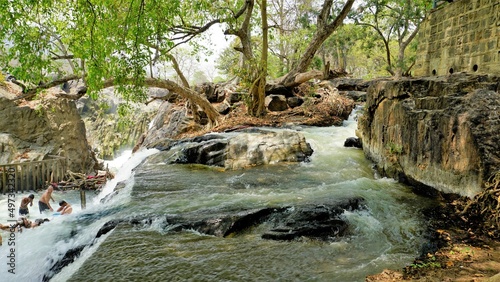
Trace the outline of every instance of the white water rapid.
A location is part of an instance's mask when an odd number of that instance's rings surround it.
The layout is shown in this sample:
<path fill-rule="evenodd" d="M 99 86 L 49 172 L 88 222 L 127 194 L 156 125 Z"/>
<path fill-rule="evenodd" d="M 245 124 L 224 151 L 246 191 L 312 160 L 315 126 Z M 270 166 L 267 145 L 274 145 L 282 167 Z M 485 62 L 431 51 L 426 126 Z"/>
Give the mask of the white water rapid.
<path fill-rule="evenodd" d="M 68 216 L 48 216 L 51 221 L 37 228 L 15 234 L 15 274 L 9 273 L 9 248 L 7 244 L 10 232 L 0 230 L 4 243 L 0 248 L 0 281 L 41 281 L 55 262 L 60 260 L 68 250 L 85 246 L 79 257 L 52 277 L 50 281 L 111 281 L 115 279 L 133 281 L 363 281 L 365 276 L 379 272 L 386 268 L 400 268 L 412 262 L 425 243 L 426 222 L 420 215 L 421 210 L 430 204 L 429 200 L 413 194 L 410 188 L 390 179 L 378 178 L 360 149 L 343 147 L 344 139 L 354 136 L 356 122 L 353 116 L 340 127 L 296 127 L 304 134 L 314 151 L 309 162 L 297 164 L 283 164 L 224 172 L 217 169 L 190 165 L 171 165 L 147 162 L 139 165 L 148 155 L 155 154 L 155 150 L 142 151 L 134 154 L 127 153 L 108 165 L 117 169 L 115 180 L 109 182 L 99 195 L 87 194 L 87 209 L 81 210 L 79 206 L 79 195 L 78 191 L 54 192 L 55 201 L 64 199 L 74 205 L 74 213 Z M 350 225 L 348 235 L 331 242 L 308 240 L 286 242 L 261 239 L 259 232 L 259 226 L 230 238 L 213 237 L 190 231 L 172 232 L 166 218 L 172 215 L 186 215 L 196 217 L 216 216 L 220 211 L 234 211 L 307 204 L 320 205 L 336 199 L 361 196 L 366 202 L 366 210 L 345 212 L 343 216 Z M 152 223 L 141 226 L 121 225 L 102 237 L 95 239 L 97 232 L 105 223 L 115 219 L 127 219 L 136 216 L 151 219 Z M 7 223 L 7 195 L 0 195 L 0 223 Z M 121 180 L 127 183 L 118 194 L 105 203 L 100 203 Z M 30 207 L 31 219 L 40 218 L 36 201 L 42 193 L 36 193 L 34 206 Z M 17 205 L 21 199 L 26 194 L 16 196 Z"/>

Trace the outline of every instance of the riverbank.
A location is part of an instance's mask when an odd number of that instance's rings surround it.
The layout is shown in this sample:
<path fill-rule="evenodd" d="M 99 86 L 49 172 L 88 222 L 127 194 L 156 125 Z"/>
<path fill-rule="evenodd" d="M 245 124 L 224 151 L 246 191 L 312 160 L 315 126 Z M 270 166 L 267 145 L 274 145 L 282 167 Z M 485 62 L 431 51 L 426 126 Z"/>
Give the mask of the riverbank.
<path fill-rule="evenodd" d="M 453 195 L 439 195 L 440 204 L 436 208 L 426 211 L 426 216 L 428 216 L 431 223 L 429 232 L 430 236 L 428 252 L 425 252 L 411 264 L 399 270 L 391 270 L 387 269 L 378 274 L 368 276 L 366 281 L 370 282 L 379 281 L 484 281 L 491 282 L 500 281 L 500 243 L 498 235 L 498 230 L 484 225 L 471 208 L 473 200 Z"/>

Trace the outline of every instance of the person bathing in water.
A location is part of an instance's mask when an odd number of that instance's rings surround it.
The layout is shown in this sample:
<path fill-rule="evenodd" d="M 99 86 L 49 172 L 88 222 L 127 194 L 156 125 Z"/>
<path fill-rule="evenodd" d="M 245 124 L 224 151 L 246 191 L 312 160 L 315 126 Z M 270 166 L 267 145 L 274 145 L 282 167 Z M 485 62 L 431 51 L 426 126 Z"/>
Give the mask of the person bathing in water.
<path fill-rule="evenodd" d="M 45 222 L 51 221 L 47 218 L 43 219 L 37 219 L 33 222 L 23 216 L 22 216 L 13 224 L 0 224 L 0 230 L 5 230 L 10 232 L 19 231 L 17 232 L 22 232 L 22 228 L 34 228 L 39 226 Z M 0 236 L 0 246 L 2 246 L 2 236 Z"/>
<path fill-rule="evenodd" d="M 51 221 L 47 218 L 43 219 L 37 219 L 34 221 L 29 220 L 24 216 L 22 216 L 18 218 L 18 220 L 13 224 L 0 224 L 0 229 L 5 230 L 16 230 L 21 231 L 23 227 L 24 228 L 34 228 L 39 226 L 45 222 Z"/>
<path fill-rule="evenodd" d="M 49 185 L 47 189 L 44 193 L 40 198 L 38 203 L 39 205 L 39 209 L 41 214 L 46 210 L 54 211 L 53 210 L 53 209 L 50 205 L 50 200 L 52 200 L 52 202 L 56 202 L 55 201 L 52 197 L 53 188 L 55 188 L 51 185 Z"/>
<path fill-rule="evenodd" d="M 31 194 L 29 196 L 22 199 L 21 202 L 19 209 L 19 215 L 21 216 L 25 216 L 29 215 L 28 203 L 31 206 L 33 206 L 33 202 L 34 196 L 35 195 Z"/>
<path fill-rule="evenodd" d="M 63 200 L 59 204 L 60 207 L 57 210 L 58 213 L 59 211 L 61 215 L 67 214 L 71 214 L 72 212 L 72 208 L 70 204 Z"/>

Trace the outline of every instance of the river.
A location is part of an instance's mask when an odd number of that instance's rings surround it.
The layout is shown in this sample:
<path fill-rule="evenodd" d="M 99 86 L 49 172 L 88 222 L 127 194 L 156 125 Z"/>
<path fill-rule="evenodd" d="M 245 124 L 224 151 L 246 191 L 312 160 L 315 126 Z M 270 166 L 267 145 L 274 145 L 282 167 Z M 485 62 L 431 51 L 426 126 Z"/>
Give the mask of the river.
<path fill-rule="evenodd" d="M 7 245 L 10 232 L 2 231 L 4 243 L 1 248 L 0 273 L 3 281 L 41 281 L 53 263 L 61 258 L 67 250 L 92 242 L 91 246 L 86 247 L 79 258 L 53 277 L 52 281 L 364 281 L 365 276 L 379 272 L 386 268 L 399 269 L 413 261 L 425 243 L 426 220 L 420 215 L 423 209 L 433 204 L 431 200 L 413 194 L 410 188 L 390 179 L 378 177 L 360 149 L 342 147 L 346 138 L 354 136 L 356 122 L 353 116 L 340 127 L 296 127 L 304 134 L 314 150 L 310 162 L 295 164 L 283 164 L 224 172 L 216 169 L 193 165 L 175 165 L 147 162 L 133 170 L 147 155 L 155 154 L 155 150 L 141 151 L 131 156 L 127 155 L 109 165 L 120 167 L 116 180 L 110 181 L 100 194 L 87 194 L 87 208 L 83 211 L 79 206 L 79 194 L 75 191 L 53 193 L 56 201 L 64 199 L 74 205 L 74 214 L 67 216 L 46 215 L 53 220 L 38 228 L 15 234 L 15 274 L 9 273 L 8 255 L 12 253 Z M 291 206 L 307 203 L 320 204 L 347 197 L 363 197 L 366 201 L 367 210 L 346 212 L 342 215 L 351 225 L 347 236 L 333 242 L 306 240 L 288 242 L 265 240 L 259 236 L 258 227 L 229 238 L 214 237 L 192 231 L 170 232 L 164 215 L 191 215 L 208 216 L 222 211 L 241 210 L 273 206 Z M 95 241 L 95 235 L 102 225 L 112 219 L 120 219 L 146 215 L 153 219 L 153 223 L 142 226 L 123 225 Z M 99 200 L 109 193 L 119 180 L 126 180 L 127 186 L 106 204 L 101 204 Z M 6 195 L 0 195 L 0 223 L 5 223 L 8 218 Z M 32 219 L 40 217 L 36 203 L 31 208 Z M 18 194 L 16 200 L 18 204 L 24 195 Z M 36 202 L 41 193 L 34 193 Z"/>

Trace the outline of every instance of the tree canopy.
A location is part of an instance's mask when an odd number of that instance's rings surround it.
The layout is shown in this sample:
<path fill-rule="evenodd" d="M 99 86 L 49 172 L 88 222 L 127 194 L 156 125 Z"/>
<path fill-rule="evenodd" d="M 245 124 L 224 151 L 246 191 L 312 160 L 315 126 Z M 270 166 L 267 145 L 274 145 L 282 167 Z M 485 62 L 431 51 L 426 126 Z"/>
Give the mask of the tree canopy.
<path fill-rule="evenodd" d="M 150 1 L 140 0 L 0 0 L 0 36 L 4 42 L 0 56 L 0 68 L 15 77 L 24 88 L 23 98 L 33 97 L 39 90 L 57 85 L 69 80 L 82 79 L 87 87 L 76 98 L 86 93 L 94 97 L 102 88 L 112 86 L 129 101 L 146 101 L 145 86 L 161 87 L 176 92 L 202 108 L 206 112 L 211 124 L 216 123 L 218 114 L 209 103 L 190 88 L 188 81 L 192 78 L 184 78 L 179 74 L 180 84 L 161 76 L 153 70 L 152 66 L 170 64 L 175 68 L 178 64 L 174 52 L 180 45 L 190 43 L 193 52 L 199 52 L 204 46 L 194 39 L 203 35 L 212 25 L 221 24 L 225 34 L 236 39 L 232 47 L 241 57 L 233 56 L 230 62 L 237 60 L 240 71 L 248 83 L 249 91 L 252 100 L 250 114 L 257 115 L 263 114 L 262 104 L 268 75 L 283 75 L 277 82 L 281 87 L 293 87 L 318 75 L 318 71 L 311 71 L 310 67 L 322 45 L 342 24 L 355 1 L 313 0 L 288 1 L 284 0 L 189 0 Z M 411 29 L 416 26 L 397 22 L 398 30 Z M 411 1 L 381 1 L 410 5 Z M 251 85 L 258 85 L 259 93 L 253 91 Z M 369 16 L 359 18 L 365 20 L 374 18 Z M 413 39 L 404 34 L 405 41 Z M 410 12 L 399 14 L 410 17 Z M 276 64 L 268 64 L 275 58 Z M 378 1 L 364 1 L 372 4 Z"/>

